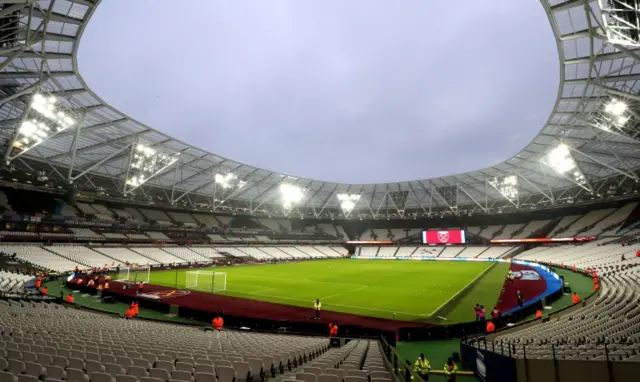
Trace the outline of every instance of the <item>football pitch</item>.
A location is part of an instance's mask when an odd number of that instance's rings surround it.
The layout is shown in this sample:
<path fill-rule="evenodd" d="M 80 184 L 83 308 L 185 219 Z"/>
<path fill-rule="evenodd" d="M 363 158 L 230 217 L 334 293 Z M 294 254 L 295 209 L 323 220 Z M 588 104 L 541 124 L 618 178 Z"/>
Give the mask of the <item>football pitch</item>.
<path fill-rule="evenodd" d="M 218 293 L 224 295 L 311 308 L 316 298 L 320 298 L 324 310 L 390 319 L 451 324 L 473 320 L 473 304 L 480 303 L 490 310 L 498 300 L 508 267 L 506 263 L 431 261 L 404 261 L 339 259 L 329 260 L 216 268 L 201 268 L 196 287 L 193 269 L 172 270 L 151 272 L 149 284 L 211 292 L 212 282 L 217 287 L 221 282 L 222 276 L 213 277 L 203 272 L 217 271 L 226 273 L 226 291 Z"/>

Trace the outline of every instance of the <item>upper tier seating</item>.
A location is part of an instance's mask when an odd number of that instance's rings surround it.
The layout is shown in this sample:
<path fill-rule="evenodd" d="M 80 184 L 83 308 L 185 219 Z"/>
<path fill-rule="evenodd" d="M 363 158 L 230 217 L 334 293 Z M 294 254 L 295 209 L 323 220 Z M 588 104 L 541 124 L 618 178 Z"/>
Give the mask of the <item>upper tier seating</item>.
<path fill-rule="evenodd" d="M 479 236 L 485 239 L 489 240 L 494 239 L 494 237 L 498 232 L 502 230 L 503 226 L 501 225 L 493 225 L 485 228 L 480 231 L 478 235 Z"/>
<path fill-rule="evenodd" d="M 86 228 L 68 228 L 71 232 L 73 237 L 77 239 L 103 240 L 105 240 L 105 237 L 101 235 L 96 233 L 90 229 Z"/>
<path fill-rule="evenodd" d="M 142 209 L 138 209 L 142 215 L 146 217 L 150 221 L 158 223 L 156 224 L 164 225 L 168 226 L 173 224 L 169 216 L 164 212 L 159 210 L 151 209 Z"/>
<path fill-rule="evenodd" d="M 581 215 L 569 215 L 567 216 L 563 216 L 556 226 L 553 229 L 548 236 L 551 237 L 564 237 L 560 233 L 560 231 L 562 231 L 569 227 L 572 224 L 579 219 L 580 219 Z"/>
<path fill-rule="evenodd" d="M 93 203 L 95 204 L 91 204 L 91 206 L 97 213 L 96 215 L 99 219 L 109 221 L 113 221 L 113 213 L 105 206 L 101 204 L 99 204 Z"/>
<path fill-rule="evenodd" d="M 537 221 L 532 221 L 527 224 L 521 229 L 519 233 L 516 234 L 511 238 L 516 239 L 522 239 L 526 238 L 530 236 L 534 233 L 543 228 L 551 222 L 551 220 L 535 220 Z"/>
<path fill-rule="evenodd" d="M 158 262 L 142 255 L 127 248 L 121 247 L 103 247 L 101 248 L 95 248 L 95 251 L 99 252 L 109 257 L 116 259 L 122 263 L 137 264 L 143 265 L 148 264 L 157 264 Z"/>
<path fill-rule="evenodd" d="M 492 238 L 495 239 L 509 239 L 513 237 L 517 231 L 521 230 L 525 225 L 526 224 L 510 224 L 505 226 L 499 231 L 501 232 L 497 234 Z"/>
<path fill-rule="evenodd" d="M 169 217 L 174 221 L 179 223 L 183 223 L 186 226 L 197 226 L 197 222 L 189 213 L 179 212 L 168 212 Z"/>
<path fill-rule="evenodd" d="M 151 259 L 159 263 L 163 264 L 167 264 L 184 263 L 184 260 L 169 253 L 159 248 L 151 247 L 130 247 L 131 250 L 140 254 L 147 258 Z"/>
<path fill-rule="evenodd" d="M 559 233 L 559 236 L 566 237 L 571 237 L 578 236 L 584 229 L 589 227 L 595 224 L 609 215 L 615 211 L 615 209 L 603 209 L 591 211 L 581 217 L 575 221 L 569 226 L 564 230 Z"/>
<path fill-rule="evenodd" d="M 149 238 L 153 240 L 170 241 L 171 239 L 163 233 L 161 232 L 151 231 L 147 231 L 149 232 L 145 232 L 145 233 Z"/>
<path fill-rule="evenodd" d="M 205 226 L 206 227 L 217 227 L 219 226 L 219 222 L 211 215 L 197 214 L 193 214 L 194 219 L 201 225 Z"/>
<path fill-rule="evenodd" d="M 203 255 L 189 248 L 183 247 L 165 247 L 161 249 L 165 251 L 172 255 L 181 259 L 185 262 L 192 262 L 207 263 L 211 261 L 209 257 Z M 216 254 L 218 258 L 220 255 Z"/>
<path fill-rule="evenodd" d="M 210 247 L 204 247 L 194 246 L 188 248 L 192 251 L 193 251 L 207 259 L 214 258 L 223 258 L 224 256 L 218 253 L 214 248 Z"/>
<path fill-rule="evenodd" d="M 602 234 L 606 230 L 612 230 L 612 234 L 614 235 L 620 226 L 629 216 L 633 210 L 637 207 L 638 203 L 628 203 L 595 224 L 591 226 L 587 226 L 585 231 L 580 232 L 580 236 L 596 236 Z"/>

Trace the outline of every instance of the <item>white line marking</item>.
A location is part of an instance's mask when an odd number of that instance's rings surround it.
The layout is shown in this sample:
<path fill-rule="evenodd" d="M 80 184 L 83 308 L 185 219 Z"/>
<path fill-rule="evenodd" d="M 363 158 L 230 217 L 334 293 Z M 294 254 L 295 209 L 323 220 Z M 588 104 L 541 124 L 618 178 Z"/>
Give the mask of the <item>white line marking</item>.
<path fill-rule="evenodd" d="M 350 305 L 336 304 L 327 303 L 326 306 L 342 307 L 346 308 L 359 309 L 370 311 L 393 313 L 407 315 L 417 317 L 427 316 L 424 314 L 418 314 L 406 312 L 383 309 L 371 308 L 359 306 Z M 282 299 L 291 301 L 302 302 L 312 304 L 314 300 L 310 301 L 280 296 L 255 294 L 251 294 L 255 296 L 274 298 L 277 299 Z"/>
<path fill-rule="evenodd" d="M 369 287 L 365 285 L 354 289 L 345 291 L 338 293 L 332 295 L 326 296 L 320 299 L 322 301 L 321 302 L 328 299 L 344 295 L 350 293 L 351 293 L 365 289 Z"/>
<path fill-rule="evenodd" d="M 430 314 L 427 316 L 432 316 L 455 298 L 470 285 L 473 283 L 492 268 L 492 266 L 490 266 L 482 272 L 459 290 L 459 291 L 437 308 Z"/>
<path fill-rule="evenodd" d="M 247 294 L 254 295 L 259 294 L 270 290 L 274 290 L 277 288 L 271 287 L 267 288 L 264 288 L 254 292 L 249 293 Z"/>
<path fill-rule="evenodd" d="M 360 286 L 363 284 L 349 283 L 334 281 L 327 281 L 311 280 L 307 278 L 301 279 L 288 278 L 284 278 L 276 276 L 267 276 L 247 275 L 243 274 L 239 277 L 244 278 L 251 278 L 258 279 L 271 280 L 278 279 L 276 280 L 295 282 L 295 283 L 306 282 L 324 284 L 331 284 Z"/>

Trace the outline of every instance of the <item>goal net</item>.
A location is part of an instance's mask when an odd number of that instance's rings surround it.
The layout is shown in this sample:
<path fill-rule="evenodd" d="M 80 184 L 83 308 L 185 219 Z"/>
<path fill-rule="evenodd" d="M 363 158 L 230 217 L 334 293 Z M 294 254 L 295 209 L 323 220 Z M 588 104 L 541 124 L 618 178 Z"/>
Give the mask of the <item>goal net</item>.
<path fill-rule="evenodd" d="M 150 279 L 150 267 L 145 266 L 143 267 L 129 267 L 121 268 L 116 278 L 117 281 L 126 282 L 136 283 L 136 284 L 141 282 L 145 283 L 149 283 Z"/>
<path fill-rule="evenodd" d="M 227 276 L 226 272 L 201 271 L 197 270 L 195 271 L 188 271 L 186 274 L 186 288 L 196 290 L 215 293 L 225 291 L 227 282 Z"/>

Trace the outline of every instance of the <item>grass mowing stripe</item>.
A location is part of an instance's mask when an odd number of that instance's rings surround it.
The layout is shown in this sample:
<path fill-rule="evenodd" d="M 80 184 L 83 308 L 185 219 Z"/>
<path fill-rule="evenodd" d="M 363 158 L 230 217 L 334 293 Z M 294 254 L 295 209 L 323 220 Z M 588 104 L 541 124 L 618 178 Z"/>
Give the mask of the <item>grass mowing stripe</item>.
<path fill-rule="evenodd" d="M 431 317 L 435 315 L 438 311 L 448 304 L 457 297 L 468 288 L 472 286 L 475 282 L 489 271 L 492 267 L 492 265 L 489 265 L 484 271 L 479 274 L 467 284 L 464 286 L 456 293 L 452 296 L 446 301 L 432 312 L 428 316 Z"/>
<path fill-rule="evenodd" d="M 366 285 L 354 289 L 342 292 L 337 293 L 321 298 L 321 301 L 340 296 L 350 293 L 351 293 L 365 289 L 370 287 L 367 285 Z"/>

